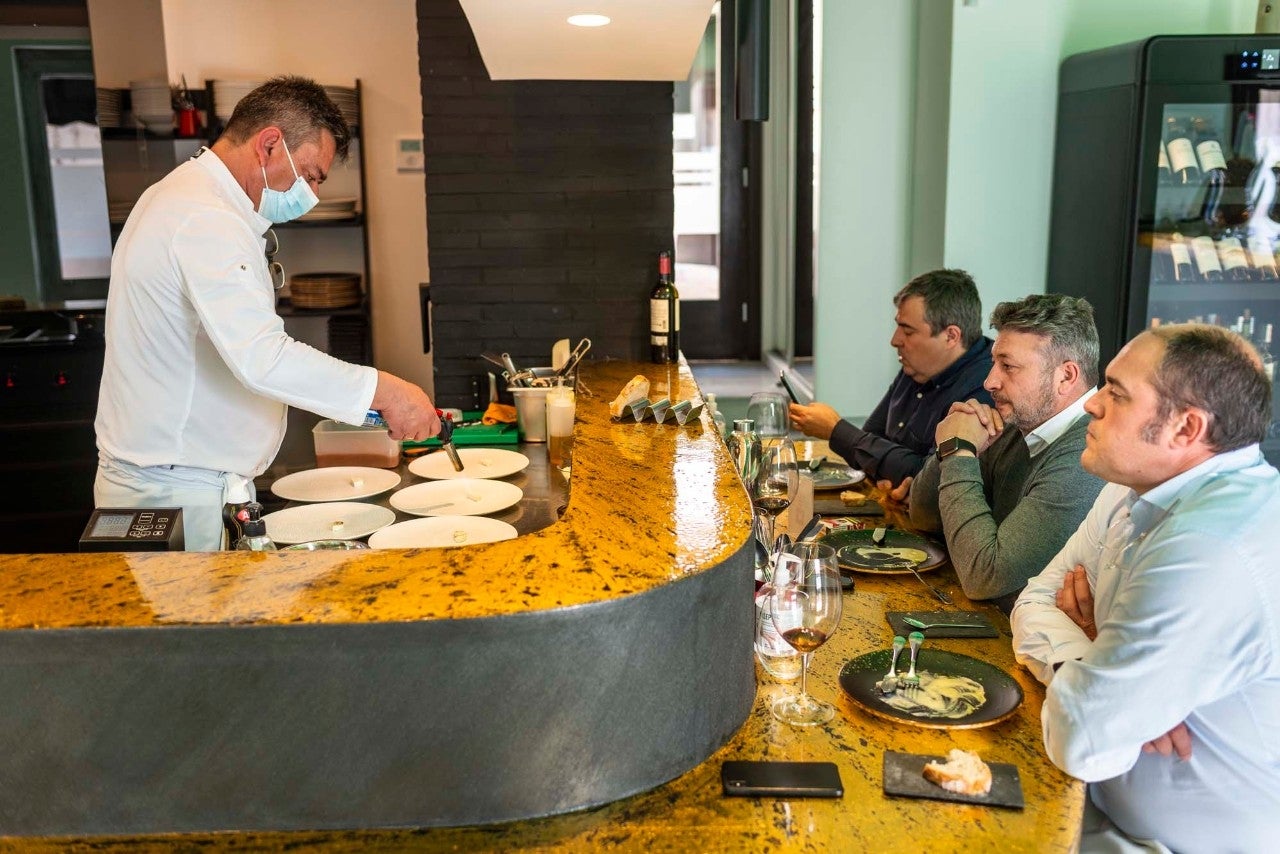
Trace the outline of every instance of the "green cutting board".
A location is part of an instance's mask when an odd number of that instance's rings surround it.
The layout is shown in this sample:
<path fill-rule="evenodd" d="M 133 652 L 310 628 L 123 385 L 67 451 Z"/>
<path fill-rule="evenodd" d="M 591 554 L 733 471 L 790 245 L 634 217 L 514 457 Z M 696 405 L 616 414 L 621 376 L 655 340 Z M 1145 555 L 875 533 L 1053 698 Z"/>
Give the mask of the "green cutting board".
<path fill-rule="evenodd" d="M 478 424 L 455 428 L 453 435 L 453 445 L 458 446 L 505 444 L 516 444 L 519 440 L 517 425 L 513 423 L 489 425 Z M 406 441 L 402 442 L 403 447 L 438 447 L 442 444 L 437 437 L 432 438 L 420 442 Z"/>

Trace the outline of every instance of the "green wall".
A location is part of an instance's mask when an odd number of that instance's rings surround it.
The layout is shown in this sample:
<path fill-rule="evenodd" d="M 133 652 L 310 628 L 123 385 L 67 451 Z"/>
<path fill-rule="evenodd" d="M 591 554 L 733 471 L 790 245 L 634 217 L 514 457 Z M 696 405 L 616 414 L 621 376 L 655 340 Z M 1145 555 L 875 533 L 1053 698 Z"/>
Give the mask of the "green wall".
<path fill-rule="evenodd" d="M 815 313 L 816 396 L 856 419 L 869 413 L 898 368 L 888 341 L 893 329 L 889 296 L 910 276 L 939 264 L 963 267 L 975 275 L 987 313 L 997 302 L 1045 291 L 1058 64 L 1070 54 L 1162 34 L 1253 32 L 1257 0 L 975 0 L 893 0 L 824 0 L 822 112 L 817 283 Z"/>
<path fill-rule="evenodd" d="M 30 302 L 41 300 L 36 273 L 26 159 L 18 116 L 15 47 L 71 46 L 89 48 L 89 40 L 23 39 L 19 40 L 0 40 L 0 164 L 5 164 L 0 170 L 0 294 L 22 296 Z"/>

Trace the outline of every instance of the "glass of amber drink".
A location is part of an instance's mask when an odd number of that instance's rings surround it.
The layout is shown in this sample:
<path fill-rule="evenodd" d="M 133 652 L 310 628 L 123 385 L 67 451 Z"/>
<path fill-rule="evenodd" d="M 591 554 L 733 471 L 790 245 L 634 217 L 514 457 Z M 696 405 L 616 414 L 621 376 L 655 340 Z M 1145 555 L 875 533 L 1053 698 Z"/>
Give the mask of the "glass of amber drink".
<path fill-rule="evenodd" d="M 546 397 L 546 417 L 549 461 L 554 466 L 562 469 L 572 467 L 573 436 L 573 426 L 575 411 L 575 399 L 573 387 L 559 385 L 548 390 Z"/>

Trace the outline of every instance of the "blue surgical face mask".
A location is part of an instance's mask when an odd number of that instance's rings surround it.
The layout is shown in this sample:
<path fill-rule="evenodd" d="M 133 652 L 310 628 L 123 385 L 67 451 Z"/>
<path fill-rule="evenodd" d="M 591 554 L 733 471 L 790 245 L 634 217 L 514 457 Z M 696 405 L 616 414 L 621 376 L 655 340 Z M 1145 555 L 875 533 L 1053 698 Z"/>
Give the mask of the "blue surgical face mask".
<path fill-rule="evenodd" d="M 287 146 L 282 137 L 281 141 L 295 175 L 295 181 L 287 191 L 272 190 L 268 185 L 265 167 L 262 168 L 264 181 L 258 213 L 274 223 L 282 223 L 294 220 L 309 212 L 318 202 L 318 198 L 309 185 L 297 172 Z"/>

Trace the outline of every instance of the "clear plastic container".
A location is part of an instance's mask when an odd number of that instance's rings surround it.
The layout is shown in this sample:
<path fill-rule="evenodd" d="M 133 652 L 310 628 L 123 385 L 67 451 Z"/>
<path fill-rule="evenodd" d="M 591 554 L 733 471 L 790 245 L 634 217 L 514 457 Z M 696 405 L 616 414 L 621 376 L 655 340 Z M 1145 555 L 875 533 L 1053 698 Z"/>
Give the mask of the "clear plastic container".
<path fill-rule="evenodd" d="M 518 429 L 522 440 L 528 442 L 547 442 L 546 398 L 550 389 L 546 387 L 531 388 L 523 387 L 511 387 L 507 389 L 513 394 L 516 409 Z"/>
<path fill-rule="evenodd" d="M 365 466 L 383 468 L 394 468 L 400 463 L 401 447 L 399 442 L 390 438 L 387 428 L 353 426 L 330 420 L 321 420 L 312 430 L 318 467 L 339 466 Z"/>

